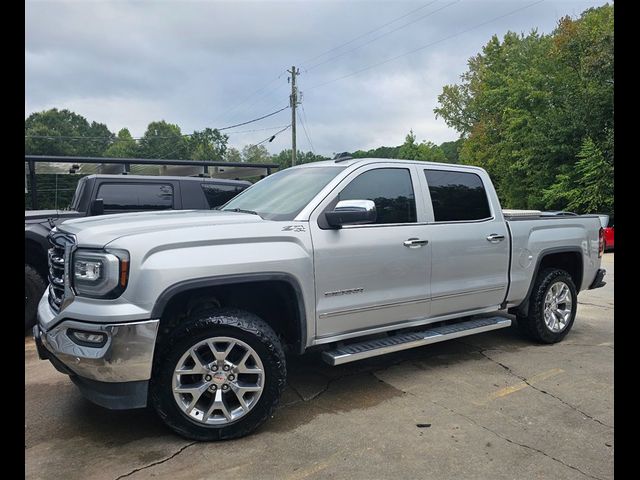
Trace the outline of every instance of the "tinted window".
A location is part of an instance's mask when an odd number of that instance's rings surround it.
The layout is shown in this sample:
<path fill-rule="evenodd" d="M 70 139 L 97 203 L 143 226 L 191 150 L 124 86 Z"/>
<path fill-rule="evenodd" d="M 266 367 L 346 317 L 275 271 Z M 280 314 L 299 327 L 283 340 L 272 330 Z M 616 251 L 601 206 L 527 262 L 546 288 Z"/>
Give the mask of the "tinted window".
<path fill-rule="evenodd" d="M 339 195 L 339 200 L 369 199 L 375 202 L 377 213 L 377 224 L 416 222 L 416 210 L 414 193 L 409 170 L 396 168 L 382 168 L 365 172 L 353 180 Z"/>
<path fill-rule="evenodd" d="M 424 170 L 427 180 L 435 217 L 435 221 L 463 221 L 484 219 L 491 217 L 489 205 L 486 193 L 480 177 L 473 173 L 433 170 Z"/>
<path fill-rule="evenodd" d="M 112 211 L 145 210 L 154 210 L 169 209 L 173 208 L 173 189 L 171 185 L 163 184 L 118 184 L 110 183 L 101 185 L 96 198 L 102 198 L 104 203 L 104 209 Z"/>
<path fill-rule="evenodd" d="M 201 185 L 210 209 L 224 204 L 244 189 L 244 187 L 233 185 L 225 185 L 210 183 L 202 183 Z"/>

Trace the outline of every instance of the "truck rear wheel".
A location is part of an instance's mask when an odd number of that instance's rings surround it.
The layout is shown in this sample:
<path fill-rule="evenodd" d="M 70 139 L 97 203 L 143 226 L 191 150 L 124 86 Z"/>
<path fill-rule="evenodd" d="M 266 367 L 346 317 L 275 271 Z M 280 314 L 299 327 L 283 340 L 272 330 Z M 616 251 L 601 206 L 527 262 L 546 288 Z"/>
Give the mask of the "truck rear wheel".
<path fill-rule="evenodd" d="M 253 314 L 235 309 L 203 310 L 174 330 L 165 344 L 161 345 L 155 356 L 154 369 L 150 387 L 150 402 L 164 422 L 180 435 L 193 440 L 210 441 L 237 438 L 248 434 L 257 428 L 270 417 L 278 403 L 286 382 L 286 365 L 284 352 L 276 334 L 268 324 Z"/>
<path fill-rule="evenodd" d="M 577 304 L 577 290 L 571 277 L 566 271 L 559 269 L 544 269 L 536 278 L 531 295 L 527 316 L 517 316 L 518 327 L 531 338 L 542 343 L 555 343 L 561 341 L 571 329 L 575 319 Z"/>
<path fill-rule="evenodd" d="M 32 266 L 25 264 L 25 309 L 24 313 L 25 321 L 25 330 L 26 330 L 34 326 L 36 322 L 37 307 L 40 299 L 46 287 L 45 283 L 40 275 Z"/>

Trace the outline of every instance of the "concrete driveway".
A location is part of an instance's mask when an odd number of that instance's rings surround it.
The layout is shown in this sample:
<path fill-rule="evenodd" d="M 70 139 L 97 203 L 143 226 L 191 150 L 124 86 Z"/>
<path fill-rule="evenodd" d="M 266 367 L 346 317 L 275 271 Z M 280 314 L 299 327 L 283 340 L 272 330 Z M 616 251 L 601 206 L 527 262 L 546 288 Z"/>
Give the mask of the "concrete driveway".
<path fill-rule="evenodd" d="M 25 455 L 27 479 L 139 479 L 146 478 L 197 479 L 280 479 L 295 480 L 319 478 L 376 479 L 380 478 L 489 479 L 545 478 L 554 479 L 613 479 L 613 410 L 614 254 L 604 254 L 607 286 L 580 294 L 576 324 L 563 342 L 552 346 L 536 345 L 522 338 L 514 327 L 336 367 L 326 366 L 317 355 L 289 361 L 289 386 L 274 417 L 248 438 L 220 443 L 201 444 L 187 441 L 169 432 L 150 410 L 112 412 L 86 402 L 67 377 L 57 372 L 48 362 L 38 361 L 33 339 L 25 337 L 25 368 L 26 378 Z"/>

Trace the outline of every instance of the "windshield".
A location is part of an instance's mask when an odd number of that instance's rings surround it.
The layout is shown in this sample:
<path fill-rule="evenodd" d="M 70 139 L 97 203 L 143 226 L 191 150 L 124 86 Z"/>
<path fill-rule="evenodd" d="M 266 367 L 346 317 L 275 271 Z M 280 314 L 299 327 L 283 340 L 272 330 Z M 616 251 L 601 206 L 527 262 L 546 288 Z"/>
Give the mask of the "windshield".
<path fill-rule="evenodd" d="M 311 200 L 317 194 L 338 174 L 346 167 L 310 167 L 297 169 L 287 169 L 262 179 L 224 205 L 221 210 L 226 211 L 235 209 L 255 212 L 265 219 L 272 220 L 293 220 L 296 216 Z"/>

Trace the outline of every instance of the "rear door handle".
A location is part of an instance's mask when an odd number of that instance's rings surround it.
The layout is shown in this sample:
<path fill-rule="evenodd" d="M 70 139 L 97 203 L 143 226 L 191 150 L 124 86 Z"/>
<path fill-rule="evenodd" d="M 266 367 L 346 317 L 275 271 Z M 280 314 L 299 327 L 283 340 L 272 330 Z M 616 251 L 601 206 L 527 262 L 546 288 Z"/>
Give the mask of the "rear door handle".
<path fill-rule="evenodd" d="M 410 248 L 418 248 L 424 245 L 428 245 L 428 240 L 423 240 L 416 238 L 410 238 L 403 242 L 403 246 Z"/>
<path fill-rule="evenodd" d="M 490 242 L 493 243 L 497 243 L 504 240 L 505 238 L 505 236 L 504 235 L 496 234 L 491 234 L 485 238 Z"/>

